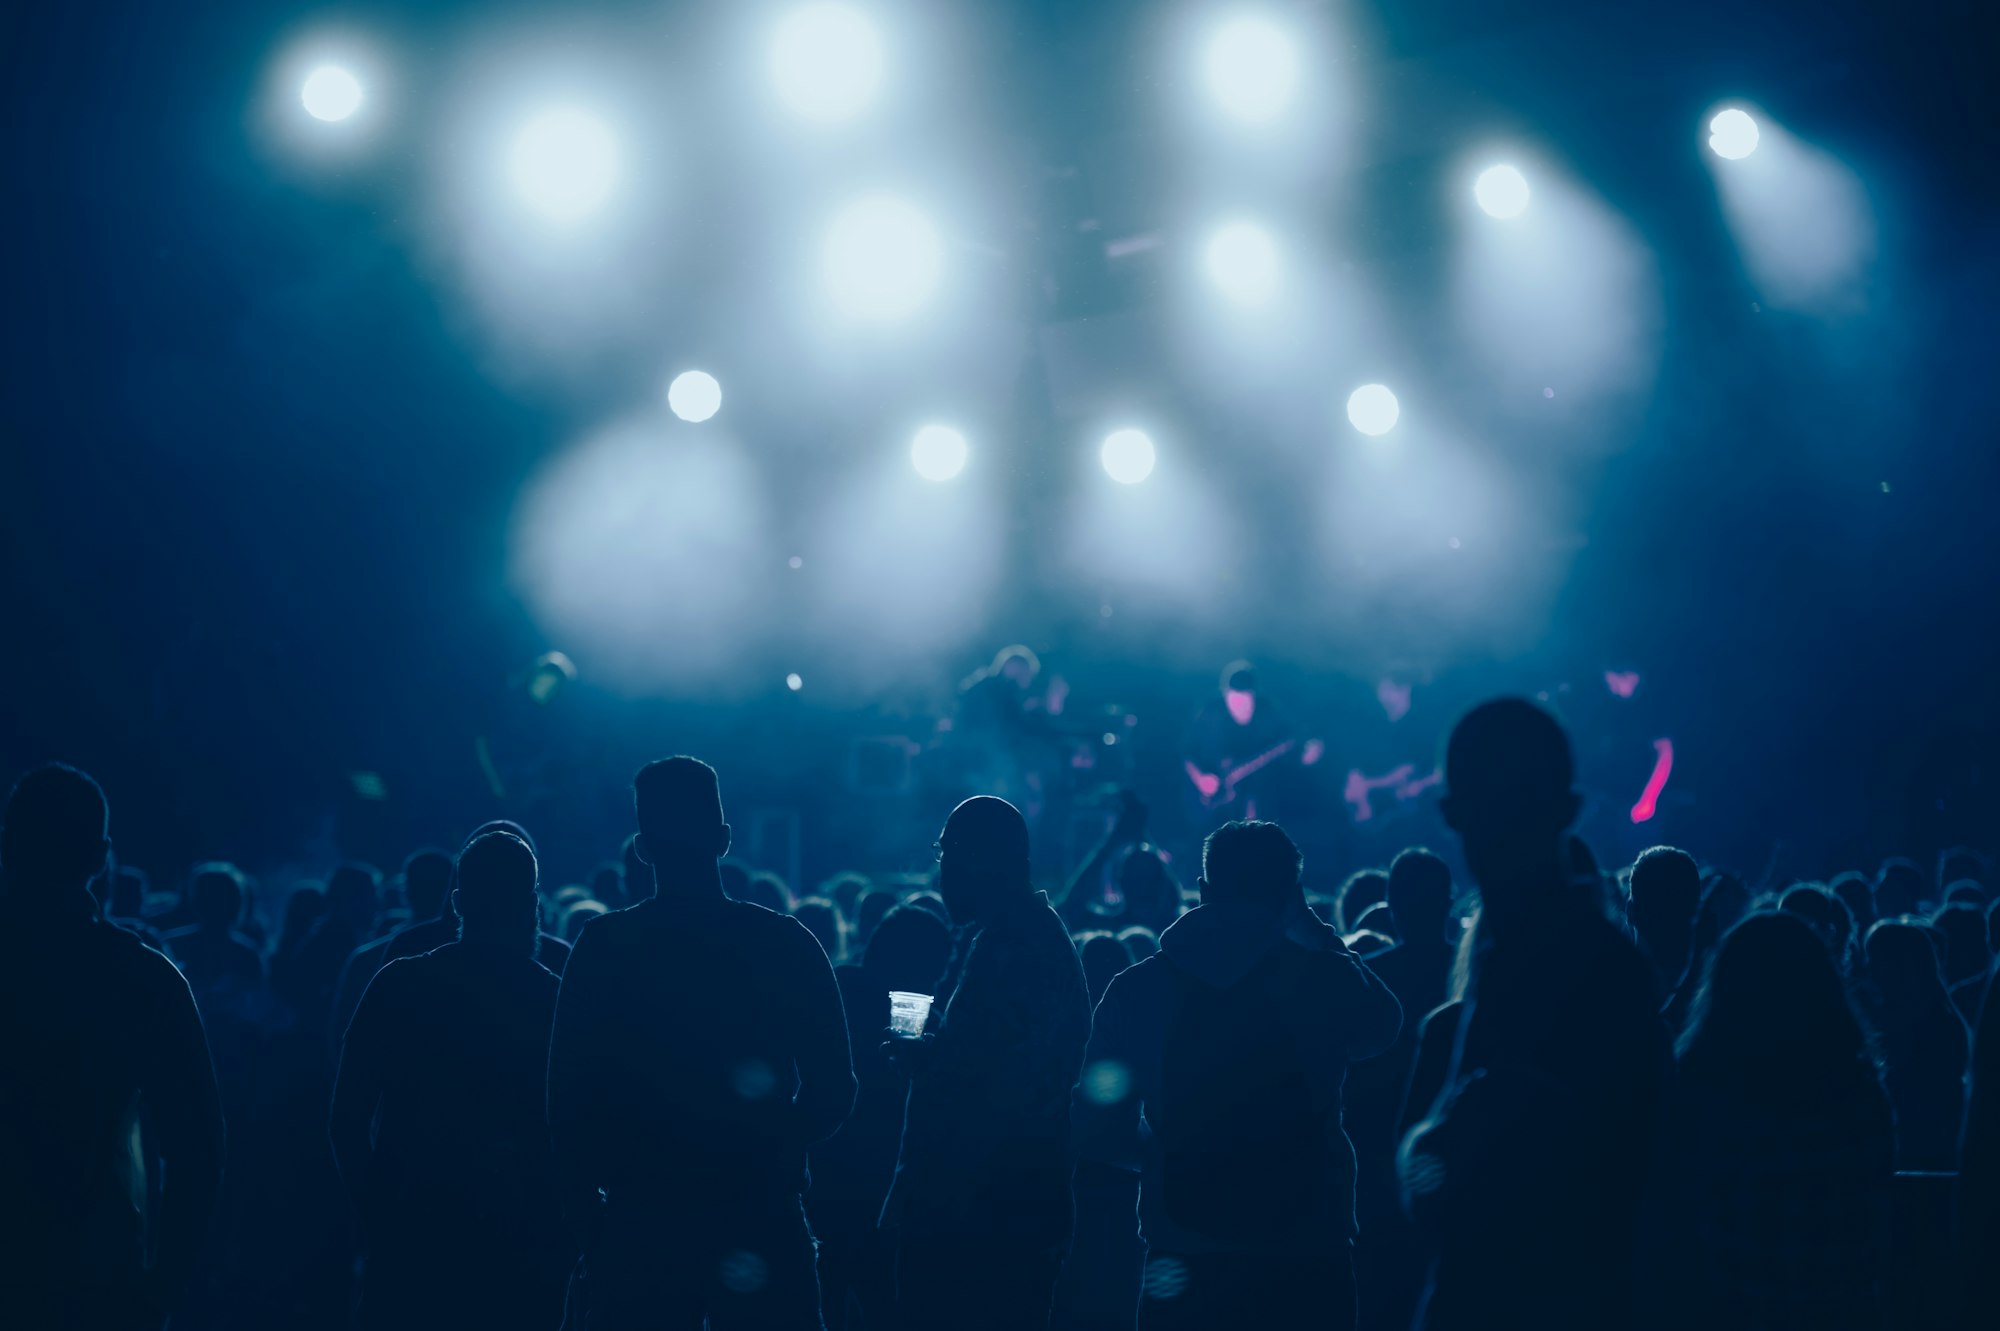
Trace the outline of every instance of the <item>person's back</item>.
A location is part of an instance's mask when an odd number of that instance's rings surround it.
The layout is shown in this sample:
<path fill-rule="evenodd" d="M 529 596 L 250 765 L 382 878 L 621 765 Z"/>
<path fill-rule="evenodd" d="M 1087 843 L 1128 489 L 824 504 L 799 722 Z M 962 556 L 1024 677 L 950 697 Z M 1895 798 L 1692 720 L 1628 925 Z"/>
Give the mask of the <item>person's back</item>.
<path fill-rule="evenodd" d="M 1945 989 L 1935 945 L 1925 927 L 1886 919 L 1868 930 L 1865 946 L 1874 1021 L 1881 1041 L 1887 1091 L 1895 1108 L 1898 1168 L 1909 1170 L 1954 1170 L 1965 1102 L 1965 1078 L 1970 1052 L 1970 1034 Z"/>
<path fill-rule="evenodd" d="M 222 1117 L 205 1039 L 188 985 L 166 957 L 100 916 L 85 886 L 107 850 L 103 796 L 86 775 L 53 765 L 25 776 L 9 801 L 0 847 L 6 887 L 0 902 L 0 1104 L 0 1229 L 0 1323 L 21 1327 L 156 1328 L 187 1277 L 214 1206 L 222 1162 Z M 149 1202 L 154 1153 L 167 1165 L 157 1212 Z"/>
<path fill-rule="evenodd" d="M 460 858 L 458 897 L 465 937 L 421 956 L 393 961 L 374 976 L 346 1034 L 329 1131 L 368 1241 L 363 1321 L 371 1327 L 549 1327 L 560 1318 L 566 1277 L 575 1253 L 564 1230 L 544 1112 L 545 1068 L 558 981 L 533 959 L 535 859 L 524 844 L 504 832 L 475 838 Z"/>
<path fill-rule="evenodd" d="M 1810 924 L 1788 914 L 1763 914 L 1746 919 L 1722 942 L 1696 1001 L 1692 1025 L 1681 1043 L 1679 1073 L 1664 1113 L 1647 1223 L 1642 1235 L 1642 1309 L 1652 1326 L 1871 1328 L 1881 1326 L 1893 1140 L 1890 1110 L 1859 1022 L 1849 1005 L 1838 970 Z"/>
<path fill-rule="evenodd" d="M 1150 1272 L 1138 1316 L 1141 1328 L 1239 1325 L 1336 1327 L 1353 1324 L 1354 1155 L 1341 1126 L 1341 1082 L 1349 1061 L 1379 1052 L 1397 1037 L 1400 1010 L 1392 995 L 1309 910 L 1298 888 L 1300 853 L 1275 823 L 1230 823 L 1207 839 L 1201 904 L 1165 931 L 1160 952 L 1115 978 L 1097 1011 L 1078 1100 L 1080 1137 L 1092 1157 L 1140 1171 L 1139 1217 Z"/>
<path fill-rule="evenodd" d="M 1455 1059 L 1437 1103 L 1404 1143 L 1400 1170 L 1412 1214 L 1430 1231 L 1439 1252 L 1424 1313 L 1431 1328 L 1513 1325 L 1622 1326 L 1630 1321 L 1634 1229 L 1669 1057 L 1649 966 L 1631 941 L 1604 916 L 1593 884 L 1572 883 L 1564 834 L 1579 808 L 1567 738 L 1552 718 L 1526 701 L 1504 700 L 1477 708 L 1460 723 L 1448 744 L 1443 815 L 1461 839 L 1482 896 L 1472 991 L 1461 1012 Z"/>
<path fill-rule="evenodd" d="M 649 764 L 634 782 L 642 854 L 655 870 L 655 896 L 586 925 L 563 977 L 550 1053 L 547 1114 L 590 1274 L 591 1327 L 617 1327 L 684 1318 L 694 1323 L 818 1326 L 819 1311 L 811 1239 L 800 1208 L 808 1145 L 834 1132 L 849 1111 L 855 1092 L 845 1019 L 831 967 L 817 942 L 797 920 L 724 897 L 716 867 L 729 842 L 713 770 L 691 758 Z"/>
<path fill-rule="evenodd" d="M 401 956 L 422 954 L 457 937 L 457 918 L 449 912 L 448 899 L 454 871 L 452 857 L 442 851 L 427 849 L 415 852 L 405 859 L 402 875 L 405 895 L 410 911 L 410 922 L 393 932 L 359 945 L 347 956 L 337 981 L 331 1017 L 332 1028 L 337 1036 L 345 1032 L 372 978 L 388 961 Z M 391 946 L 415 928 L 440 932 L 430 946 L 391 954 Z"/>

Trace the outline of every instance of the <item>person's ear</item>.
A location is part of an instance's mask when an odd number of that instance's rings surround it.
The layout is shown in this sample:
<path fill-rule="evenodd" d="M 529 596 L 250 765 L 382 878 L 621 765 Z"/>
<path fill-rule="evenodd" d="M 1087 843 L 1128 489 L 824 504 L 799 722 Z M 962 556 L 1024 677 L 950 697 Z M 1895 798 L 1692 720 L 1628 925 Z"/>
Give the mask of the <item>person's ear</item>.
<path fill-rule="evenodd" d="M 450 903 L 453 914 L 461 919 L 463 918 L 459 908 L 460 889 L 454 887 L 450 894 Z"/>
<path fill-rule="evenodd" d="M 715 858 L 720 859 L 728 854 L 732 844 L 732 829 L 726 822 L 719 826 L 715 852 Z"/>
<path fill-rule="evenodd" d="M 636 833 L 633 839 L 633 853 L 643 863 L 649 866 L 653 866 L 653 857 L 650 852 L 648 841 L 644 833 Z"/>

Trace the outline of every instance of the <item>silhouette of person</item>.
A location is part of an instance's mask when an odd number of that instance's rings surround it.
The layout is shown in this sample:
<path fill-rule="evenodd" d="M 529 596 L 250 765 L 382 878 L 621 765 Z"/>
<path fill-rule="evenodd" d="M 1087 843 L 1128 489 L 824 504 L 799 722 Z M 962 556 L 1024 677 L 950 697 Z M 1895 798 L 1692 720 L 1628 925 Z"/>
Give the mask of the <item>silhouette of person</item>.
<path fill-rule="evenodd" d="M 1096 930 L 1077 936 L 1074 941 L 1084 971 L 1088 995 L 1094 1007 L 1115 977 L 1133 963 L 1133 956 L 1115 934 L 1104 930 Z"/>
<path fill-rule="evenodd" d="M 1351 1067 L 1344 1092 L 1344 1123 L 1355 1150 L 1357 1164 L 1355 1265 L 1358 1279 L 1359 1325 L 1389 1331 L 1408 1331 L 1425 1272 L 1425 1257 L 1402 1213 L 1395 1164 L 1400 1119 L 1425 1016 L 1445 1001 L 1456 952 L 1447 935 L 1455 893 L 1451 870 L 1444 860 L 1428 850 L 1413 847 L 1397 855 L 1388 873 L 1386 907 L 1401 943 L 1367 956 L 1366 965 L 1397 998 L 1403 1013 L 1402 1030 L 1387 1051 Z"/>
<path fill-rule="evenodd" d="M 410 911 L 410 922 L 389 934 L 366 943 L 355 949 L 344 962 L 336 989 L 332 1019 L 337 1030 L 345 1032 L 370 981 L 390 958 L 390 946 L 412 928 L 448 918 L 456 933 L 456 916 L 449 914 L 449 899 L 454 871 L 453 858 L 439 849 L 422 849 L 405 858 L 402 874 L 406 901 Z M 448 940 L 440 939 L 436 945 L 441 946 Z"/>
<path fill-rule="evenodd" d="M 897 1233 L 899 1295 L 904 1331 L 936 1331 L 1044 1327 L 1072 1227 L 1070 1105 L 1090 1029 L 1090 1014 L 1083 970 L 1062 919 L 1030 880 L 1028 825 L 1019 811 L 1002 799 L 977 795 L 954 808 L 939 839 L 938 886 L 957 933 L 956 954 L 932 1006 L 931 1029 L 920 1039 L 894 1039 L 884 1049 L 912 1077 L 896 1174 L 883 1210 L 883 1224 Z"/>
<path fill-rule="evenodd" d="M 189 893 L 194 922 L 165 935 L 166 949 L 177 962 L 197 996 L 239 994 L 260 988 L 265 978 L 263 959 L 253 944 L 237 931 L 244 902 L 243 879 L 235 866 L 220 861 L 199 865 L 191 876 Z"/>
<path fill-rule="evenodd" d="M 1874 899 L 1877 918 L 1884 921 L 1895 920 L 1902 916 L 1922 913 L 1927 899 L 1933 895 L 1929 878 L 1914 862 L 1904 857 L 1894 856 L 1884 860 L 1878 870 L 1875 885 Z"/>
<path fill-rule="evenodd" d="M 657 884 L 653 897 L 586 925 L 563 978 L 549 1060 L 548 1113 L 569 1211 L 583 1250 L 589 1331 L 634 1327 L 801 1328 L 821 1326 L 814 1242 L 802 1209 L 807 1147 L 838 1129 L 856 1097 L 846 1023 L 832 968 L 812 935 L 794 919 L 724 897 L 718 866 L 731 841 L 713 768 L 688 756 L 649 763 L 633 781 L 640 853 Z"/>
<path fill-rule="evenodd" d="M 1119 791 L 1119 805 L 1113 824 L 1082 866 L 1073 874 L 1058 909 L 1069 928 L 1078 933 L 1111 926 L 1147 928 L 1157 935 L 1182 914 L 1182 891 L 1160 850 L 1144 840 L 1150 810 L 1132 791 Z M 1105 909 L 1100 900 L 1102 879 L 1115 858 L 1118 864 L 1118 906 Z"/>
<path fill-rule="evenodd" d="M 1526 1325 L 1616 1327 L 1631 1323 L 1634 1232 L 1669 1055 L 1650 968 L 1630 939 L 1606 917 L 1599 883 L 1575 879 L 1565 835 L 1580 807 L 1569 740 L 1553 717 L 1525 699 L 1502 699 L 1478 706 L 1458 723 L 1447 745 L 1441 816 L 1459 836 L 1483 902 L 1474 930 L 1472 985 L 1460 1012 L 1452 1061 L 1435 1107 L 1404 1141 L 1400 1169 L 1408 1207 L 1438 1248 L 1421 1324 L 1432 1329 Z"/>
<path fill-rule="evenodd" d="M 895 1168 L 909 1081 L 879 1050 L 880 1033 L 889 1023 L 891 991 L 934 993 L 951 954 L 950 928 L 935 914 L 917 907 L 901 905 L 884 915 L 857 963 L 836 967 L 859 1088 L 852 1112 L 837 1132 L 810 1150 L 812 1187 L 806 1202 L 814 1230 L 821 1240 L 820 1269 L 827 1324 L 834 1329 L 891 1326 L 895 1308 L 893 1247 L 876 1223 Z"/>
<path fill-rule="evenodd" d="M 216 1206 L 223 1160 L 223 1118 L 202 1024 L 187 982 L 166 958 L 102 917 L 88 887 L 109 854 L 108 807 L 98 784 L 76 768 L 54 763 L 28 772 L 10 793 L 0 831 L 0 918 L 0 1068 L 0 1230 L 0 1324 L 23 1328 L 158 1329 L 190 1276 Z"/>
<path fill-rule="evenodd" d="M 164 951 L 164 942 L 160 933 L 144 915 L 144 905 L 150 882 L 144 871 L 134 867 L 121 865 L 96 880 L 94 885 L 102 892 L 103 917 L 108 921 L 132 933 L 154 949 Z"/>
<path fill-rule="evenodd" d="M 1139 1170 L 1139 1226 L 1149 1253 L 1137 1322 L 1142 1331 L 1229 1326 L 1353 1328 L 1354 1154 L 1341 1126 L 1341 1088 L 1348 1061 L 1377 1054 L 1397 1039 L 1402 1013 L 1393 995 L 1307 907 L 1300 884 L 1303 856 L 1275 822 L 1230 822 L 1211 834 L 1204 846 L 1200 904 L 1164 933 L 1159 954 L 1115 978 L 1097 1010 L 1079 1098 L 1079 1137 L 1090 1157 Z"/>
<path fill-rule="evenodd" d="M 286 971 L 304 942 L 311 934 L 326 906 L 324 884 L 313 880 L 300 880 L 294 884 L 285 901 L 280 927 L 271 943 L 268 956 L 269 968 L 274 977 Z"/>
<path fill-rule="evenodd" d="M 365 1239 L 361 1323 L 368 1328 L 552 1328 L 560 1322 L 574 1250 L 564 1227 L 544 1111 L 546 1059 L 559 981 L 535 960 L 538 863 L 526 843 L 498 830 L 474 838 L 458 858 L 454 896 L 461 939 L 423 955 L 391 962 L 373 977 L 346 1033 L 330 1111 L 329 1137 Z"/>
<path fill-rule="evenodd" d="M 321 1033 L 337 1049 L 341 1031 L 332 1026 L 333 1004 L 340 971 L 353 950 L 372 936 L 379 908 L 380 874 L 372 865 L 350 861 L 337 867 L 327 880 L 324 910 L 298 949 L 273 967 L 273 983 L 279 994 L 291 1007 L 302 1029 Z"/>
<path fill-rule="evenodd" d="M 1824 942 L 1810 924 L 1786 912 L 1753 915 L 1732 929 L 1712 958 L 1680 1044 L 1679 1072 L 1662 1118 L 1658 1157 L 1642 1243 L 1642 1308 L 1649 1326 L 1874 1328 L 1882 1325 L 1889 1193 L 1894 1170 L 1891 1112 L 1864 1030 Z"/>
<path fill-rule="evenodd" d="M 459 924 L 448 890 L 440 898 L 441 903 L 433 917 L 425 918 L 413 914 L 413 922 L 389 936 L 379 966 L 404 957 L 421 955 L 457 939 Z M 566 942 L 542 930 L 538 934 L 535 958 L 560 978 L 570 953 L 570 947 Z M 500 819 L 481 824 L 467 837 L 466 844 L 491 831 L 505 831 L 521 840 L 532 850 L 536 849 L 535 841 L 521 825 L 510 820 Z"/>
<path fill-rule="evenodd" d="M 1702 895 L 1702 877 L 1698 864 L 1686 851 L 1657 845 L 1641 854 L 1631 867 L 1627 916 L 1653 971 L 1657 990 L 1663 1007 L 1682 986 L 1693 959 L 1693 926 Z"/>
<path fill-rule="evenodd" d="M 1846 904 L 1830 891 L 1815 884 L 1800 883 L 1788 888 L 1779 899 L 1778 909 L 1805 921 L 1819 936 L 1844 977 L 1852 969 L 1855 923 Z"/>
<path fill-rule="evenodd" d="M 1948 1171 L 1955 1169 L 1965 1101 L 1964 1081 L 1970 1054 L 1970 1033 L 1952 1004 L 1941 973 L 1937 947 L 1927 928 L 1888 917 L 1869 929 L 1865 942 L 1869 1003 L 1885 1066 L 1885 1084 L 1895 1112 L 1898 1169 Z"/>
<path fill-rule="evenodd" d="M 1957 1292 L 1967 1310 L 1991 1306 L 1995 1296 L 1994 1273 L 2000 1270 L 2000 983 L 1992 983 L 1990 973 L 1975 1032 L 1955 1199 L 1961 1289 Z"/>

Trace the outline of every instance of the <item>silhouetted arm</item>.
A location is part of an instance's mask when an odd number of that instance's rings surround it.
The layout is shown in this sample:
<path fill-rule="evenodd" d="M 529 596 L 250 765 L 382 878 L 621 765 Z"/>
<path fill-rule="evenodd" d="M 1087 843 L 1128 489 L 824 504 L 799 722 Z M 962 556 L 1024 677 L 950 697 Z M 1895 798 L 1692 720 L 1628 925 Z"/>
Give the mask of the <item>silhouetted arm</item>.
<path fill-rule="evenodd" d="M 164 1166 L 162 1201 L 153 1269 L 156 1290 L 163 1302 L 172 1298 L 187 1280 L 212 1219 L 220 1187 L 224 1156 L 224 1126 L 217 1085 L 203 1026 L 188 984 L 163 956 L 151 954 L 157 964 L 156 993 L 150 997 L 156 1026 L 141 1092 Z"/>
<path fill-rule="evenodd" d="M 833 969 L 816 939 L 794 919 L 788 922 L 799 937 L 795 942 L 798 955 L 799 1041 L 795 1058 L 798 1088 L 793 1104 L 804 1144 L 809 1145 L 832 1135 L 843 1124 L 852 1108 L 857 1091 L 843 1001 Z"/>
<path fill-rule="evenodd" d="M 547 1091 L 547 1112 L 553 1152 L 560 1177 L 565 1214 L 586 1247 L 594 1236 L 599 1190 L 606 1182 L 604 1152 L 608 1145 L 603 1125 L 606 1043 L 613 1011 L 608 989 L 613 958 L 598 929 L 586 928 L 574 946 L 561 978 L 551 1036 Z"/>
<path fill-rule="evenodd" d="M 364 1226 L 370 1223 L 375 1181 L 372 1127 L 383 1090 L 401 970 L 393 965 L 376 974 L 363 993 L 343 1040 L 329 1118 L 329 1139 L 336 1162 L 356 1211 Z"/>
<path fill-rule="evenodd" d="M 1120 808 L 1114 823 L 1086 861 L 1071 875 L 1057 909 L 1066 926 L 1073 931 L 1104 927 L 1108 920 L 1089 909 L 1090 901 L 1107 867 L 1119 851 L 1136 844 L 1143 838 L 1148 814 L 1147 808 L 1132 791 L 1120 791 Z"/>

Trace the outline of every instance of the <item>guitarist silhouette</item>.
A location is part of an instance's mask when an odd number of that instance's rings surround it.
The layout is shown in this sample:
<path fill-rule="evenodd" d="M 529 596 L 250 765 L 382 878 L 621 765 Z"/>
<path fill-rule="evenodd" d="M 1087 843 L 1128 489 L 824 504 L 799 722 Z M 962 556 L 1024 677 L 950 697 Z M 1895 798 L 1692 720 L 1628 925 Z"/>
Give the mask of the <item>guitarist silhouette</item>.
<path fill-rule="evenodd" d="M 1282 802 L 1299 766 L 1315 765 L 1324 751 L 1320 740 L 1304 738 L 1259 692 L 1255 667 L 1246 660 L 1231 661 L 1222 671 L 1218 696 L 1206 702 L 1194 718 L 1184 745 L 1184 770 L 1189 782 L 1190 816 L 1201 826 L 1213 826 L 1219 819 L 1271 817 L 1273 802 Z"/>

